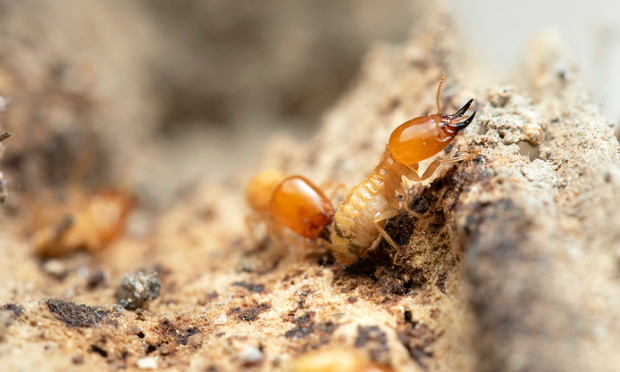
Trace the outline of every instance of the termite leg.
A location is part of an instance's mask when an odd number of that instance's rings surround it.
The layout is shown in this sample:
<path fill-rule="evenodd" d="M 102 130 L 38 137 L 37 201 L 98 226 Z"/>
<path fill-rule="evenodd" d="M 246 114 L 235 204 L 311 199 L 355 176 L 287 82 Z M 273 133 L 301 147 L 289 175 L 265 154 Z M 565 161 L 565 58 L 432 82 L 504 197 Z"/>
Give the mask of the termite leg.
<path fill-rule="evenodd" d="M 274 241 L 274 242 L 282 252 L 285 255 L 288 251 L 284 244 L 293 245 L 302 250 L 308 246 L 305 241 L 300 241 L 291 237 L 283 230 L 287 229 L 278 223 L 273 220 L 268 227 L 268 231 L 270 239 Z"/>
<path fill-rule="evenodd" d="M 431 177 L 434 173 L 438 167 L 440 165 L 444 163 L 449 163 L 462 161 L 471 159 L 477 155 L 479 151 L 477 151 L 472 154 L 451 158 L 433 161 L 427 168 L 422 176 L 419 176 L 417 172 L 410 167 L 409 167 L 411 171 L 404 176 L 411 180 L 416 182 L 425 180 Z"/>
<path fill-rule="evenodd" d="M 404 209 L 411 215 L 419 219 L 420 220 L 422 220 L 422 215 L 412 210 L 409 206 L 411 199 L 409 195 L 406 191 L 402 183 L 401 184 L 397 186 L 396 190 L 402 197 L 403 198 L 401 203 Z"/>
<path fill-rule="evenodd" d="M 321 190 L 325 190 L 329 188 L 333 187 L 333 191 L 332 189 L 331 194 L 332 195 L 328 196 L 328 198 L 331 202 L 335 196 L 340 189 L 344 189 L 345 185 L 342 183 L 338 182 L 326 181 L 321 184 L 320 187 Z"/>
<path fill-rule="evenodd" d="M 254 226 L 259 223 L 264 222 L 269 222 L 271 218 L 267 215 L 258 213 L 249 214 L 245 219 L 246 228 L 254 246 L 258 245 L 260 242 L 254 231 Z"/>
<path fill-rule="evenodd" d="M 396 190 L 403 198 L 401 203 L 404 209 L 412 216 L 416 218 L 420 221 L 423 221 L 423 216 L 420 214 L 412 210 L 409 205 L 411 204 L 411 199 L 409 195 L 404 187 L 402 183 L 398 185 Z M 420 233 L 425 234 L 425 232 L 417 228 L 414 223 L 414 229 L 418 230 Z"/>
<path fill-rule="evenodd" d="M 388 219 L 397 215 L 398 215 L 399 211 L 398 209 L 391 209 L 387 211 L 378 215 L 374 218 L 373 222 L 375 226 L 382 236 L 395 250 L 396 248 L 396 254 L 393 262 L 396 266 L 396 259 L 400 253 L 400 248 L 387 233 L 384 229 L 379 223 L 380 222 Z"/>
<path fill-rule="evenodd" d="M 277 247 L 281 253 L 281 254 L 286 255 L 287 251 L 287 250 L 283 243 L 282 244 L 283 237 L 279 230 L 270 223 L 268 227 L 267 232 L 269 238 Z"/>

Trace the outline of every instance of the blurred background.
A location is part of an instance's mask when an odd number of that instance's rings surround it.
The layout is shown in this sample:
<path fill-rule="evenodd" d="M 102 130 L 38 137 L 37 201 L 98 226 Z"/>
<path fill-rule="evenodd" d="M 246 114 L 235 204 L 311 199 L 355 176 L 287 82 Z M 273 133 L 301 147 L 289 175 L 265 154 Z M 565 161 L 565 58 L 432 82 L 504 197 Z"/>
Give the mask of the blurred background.
<path fill-rule="evenodd" d="M 291 135 L 301 142 L 309 140 L 318 128 L 321 116 L 353 82 L 365 52 L 376 42 L 400 43 L 408 38 L 415 26 L 439 5 L 417 0 L 352 1 L 314 0 L 287 1 L 161 0 L 127 2 L 120 0 L 85 2 L 78 0 L 0 0 L 0 94 L 10 102 L 0 117 L 0 130 L 14 133 L 4 144 L 7 149 L 0 164 L 13 197 L 6 203 L 19 203 L 22 194 L 36 195 L 44 189 L 63 190 L 68 184 L 94 190 L 121 185 L 140 195 L 143 202 L 162 209 L 202 179 L 226 180 L 241 169 L 251 170 L 256 158 L 274 135 Z M 612 0 L 573 1 L 527 0 L 514 3 L 488 0 L 454 1 L 445 3 L 455 17 L 445 22 L 456 26 L 462 36 L 464 83 L 482 91 L 491 86 L 510 82 L 519 85 L 520 58 L 530 39 L 542 30 L 554 29 L 561 36 L 592 88 L 593 97 L 608 120 L 617 124 L 620 118 L 620 27 L 617 21 L 620 3 Z"/>

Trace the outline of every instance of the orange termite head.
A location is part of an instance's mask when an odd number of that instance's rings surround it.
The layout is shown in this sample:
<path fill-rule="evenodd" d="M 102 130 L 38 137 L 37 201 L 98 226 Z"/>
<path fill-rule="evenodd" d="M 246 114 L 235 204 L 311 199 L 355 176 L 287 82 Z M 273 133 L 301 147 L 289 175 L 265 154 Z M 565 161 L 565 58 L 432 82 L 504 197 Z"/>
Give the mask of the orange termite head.
<path fill-rule="evenodd" d="M 435 155 L 448 145 L 460 131 L 466 128 L 474 119 L 476 113 L 475 109 L 470 117 L 462 117 L 472 104 L 473 98 L 469 101 L 453 115 L 442 114 L 440 106 L 440 93 L 446 75 L 443 74 L 437 92 L 436 101 L 438 110 L 437 114 L 428 115 L 415 118 L 401 125 L 392 133 L 388 142 L 388 149 L 397 161 L 403 164 L 414 164 L 429 158 Z"/>
<path fill-rule="evenodd" d="M 280 183 L 285 177 L 281 172 L 271 169 L 262 171 L 252 178 L 248 184 L 246 190 L 246 199 L 249 205 L 255 210 L 261 212 L 268 212 L 270 209 L 270 204 L 274 191 Z"/>
<path fill-rule="evenodd" d="M 415 118 L 401 125 L 392 133 L 388 142 L 388 147 L 390 152 L 398 162 L 405 164 L 414 164 L 429 158 L 437 154 L 451 142 L 459 132 L 466 128 L 474 119 L 476 112 L 475 110 L 470 117 L 463 116 L 472 104 L 473 98 L 453 115 L 448 115 L 439 113 Z"/>

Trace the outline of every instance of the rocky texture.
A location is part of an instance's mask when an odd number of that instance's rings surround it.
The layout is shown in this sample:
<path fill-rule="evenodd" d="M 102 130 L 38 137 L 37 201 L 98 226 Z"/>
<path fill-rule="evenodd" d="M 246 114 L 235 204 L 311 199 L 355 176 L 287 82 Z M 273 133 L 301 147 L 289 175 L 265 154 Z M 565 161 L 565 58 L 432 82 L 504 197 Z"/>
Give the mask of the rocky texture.
<path fill-rule="evenodd" d="M 297 357 L 316 348 L 355 347 L 366 361 L 396 371 L 524 371 L 575 370 L 612 371 L 619 364 L 618 226 L 620 218 L 616 205 L 620 179 L 619 148 L 610 126 L 591 103 L 577 71 L 564 56 L 557 41 L 542 36 L 534 42 L 526 57 L 530 94 L 506 85 L 479 94 L 459 85 L 457 40 L 443 12 L 428 17 L 428 25 L 402 46 L 377 44 L 366 57 L 356 83 L 325 116 L 318 136 L 305 146 L 284 137 L 268 146 L 260 165 L 302 174 L 316 181 L 339 181 L 351 186 L 375 166 L 391 131 L 406 119 L 435 111 L 435 90 L 442 73 L 449 74 L 442 94 L 443 112 L 453 111 L 473 96 L 480 116 L 440 157 L 479 152 L 471 161 L 443 166 L 430 181 L 412 186 L 413 209 L 424 217 L 418 221 L 404 212 L 389 221 L 385 228 L 406 248 L 398 266 L 392 265 L 393 250 L 382 241 L 360 261 L 346 267 L 337 266 L 327 252 L 303 250 L 293 246 L 283 253 L 267 240 L 256 246 L 249 239 L 243 223 L 248 210 L 242 198 L 245 174 L 226 184 L 204 185 L 153 221 L 155 227 L 150 234 L 123 237 L 102 251 L 62 259 L 67 274 L 59 280 L 46 275 L 24 238 L 4 231 L 0 237 L 0 303 L 7 303 L 6 310 L 17 309 L 0 345 L 0 363 L 13 369 L 46 370 L 163 368 L 197 370 L 286 370 Z M 162 284 L 161 296 L 150 303 L 148 310 L 126 311 L 113 303 L 121 276 L 138 270 L 157 271 Z M 111 280 L 92 288 L 89 272 L 104 272 Z"/>
<path fill-rule="evenodd" d="M 161 282 L 155 273 L 151 274 L 147 274 L 142 272 L 137 272 L 126 275 L 122 280 L 116 297 L 120 305 L 126 309 L 133 310 L 144 307 L 148 302 L 159 297 L 161 289 Z"/>
<path fill-rule="evenodd" d="M 559 41 L 544 35 L 532 42 L 528 57 L 528 73 L 534 101 L 509 87 L 489 91 L 489 100 L 478 122 L 478 134 L 472 142 L 483 146 L 484 168 L 471 175 L 471 182 L 462 193 L 454 213 L 459 243 L 465 248 L 465 277 L 470 289 L 470 301 L 476 321 L 475 347 L 478 359 L 476 371 L 504 370 L 511 371 L 534 370 L 548 371 L 613 370 L 620 364 L 619 355 L 612 350 L 620 343 L 618 333 L 620 306 L 617 247 L 620 216 L 616 206 L 620 185 L 619 150 L 612 126 L 596 112 L 576 69 L 564 56 Z M 504 146 L 510 136 L 539 145 L 539 158 L 532 161 L 520 155 L 515 145 Z"/>

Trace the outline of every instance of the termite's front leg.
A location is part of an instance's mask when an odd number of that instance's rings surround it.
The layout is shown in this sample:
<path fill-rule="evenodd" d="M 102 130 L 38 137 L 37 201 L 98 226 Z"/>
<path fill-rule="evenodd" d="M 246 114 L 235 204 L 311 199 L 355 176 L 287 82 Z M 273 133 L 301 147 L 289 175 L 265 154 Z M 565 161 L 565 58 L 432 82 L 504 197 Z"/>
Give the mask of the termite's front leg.
<path fill-rule="evenodd" d="M 431 177 L 435 172 L 439 165 L 446 163 L 450 163 L 462 161 L 471 159 L 477 155 L 478 151 L 472 154 L 455 157 L 446 159 L 436 160 L 431 163 L 425 171 L 422 176 L 419 176 L 417 170 L 417 163 L 414 170 L 414 167 L 408 165 L 409 171 L 405 176 L 407 178 L 415 182 L 423 181 Z"/>
<path fill-rule="evenodd" d="M 422 215 L 414 211 L 410 208 L 411 200 L 411 199 L 403 184 L 403 182 L 396 187 L 396 191 L 402 196 L 402 201 L 401 203 L 404 209 L 411 215 L 421 220 L 422 219 Z"/>

